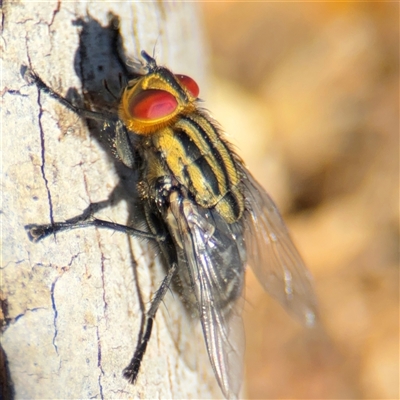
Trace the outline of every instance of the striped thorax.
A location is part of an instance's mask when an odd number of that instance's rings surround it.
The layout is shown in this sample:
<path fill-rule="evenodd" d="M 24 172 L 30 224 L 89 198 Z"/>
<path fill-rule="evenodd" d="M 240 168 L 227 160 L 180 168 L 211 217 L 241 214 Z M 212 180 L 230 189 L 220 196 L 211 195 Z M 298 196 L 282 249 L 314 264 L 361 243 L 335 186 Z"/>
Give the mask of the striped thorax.
<path fill-rule="evenodd" d="M 151 185 L 158 178 L 172 175 L 189 193 L 201 207 L 215 209 L 227 223 L 234 223 L 240 219 L 244 211 L 244 198 L 240 187 L 241 177 L 232 152 L 222 138 L 216 126 L 205 112 L 201 111 L 196 103 L 199 92 L 198 87 L 194 80 L 187 76 L 174 74 L 164 67 L 160 67 L 150 61 L 147 74 L 130 82 L 123 92 L 119 112 L 120 117 L 128 129 L 143 137 L 144 152 L 143 157 L 147 164 L 145 180 Z"/>

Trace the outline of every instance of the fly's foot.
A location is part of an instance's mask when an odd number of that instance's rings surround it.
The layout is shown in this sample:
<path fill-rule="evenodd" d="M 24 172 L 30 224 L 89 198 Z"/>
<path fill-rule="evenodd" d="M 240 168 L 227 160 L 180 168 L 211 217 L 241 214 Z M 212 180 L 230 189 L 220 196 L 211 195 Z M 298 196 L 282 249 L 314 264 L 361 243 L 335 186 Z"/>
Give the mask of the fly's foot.
<path fill-rule="evenodd" d="M 21 65 L 20 70 L 21 75 L 26 82 L 30 85 L 34 84 L 37 82 L 38 78 L 38 76 L 34 73 L 32 69 L 25 65 Z"/>
<path fill-rule="evenodd" d="M 43 225 L 29 224 L 31 225 L 26 225 L 25 228 L 26 229 L 28 234 L 29 240 L 35 243 L 50 235 L 54 232 L 54 229 L 52 225 Z"/>

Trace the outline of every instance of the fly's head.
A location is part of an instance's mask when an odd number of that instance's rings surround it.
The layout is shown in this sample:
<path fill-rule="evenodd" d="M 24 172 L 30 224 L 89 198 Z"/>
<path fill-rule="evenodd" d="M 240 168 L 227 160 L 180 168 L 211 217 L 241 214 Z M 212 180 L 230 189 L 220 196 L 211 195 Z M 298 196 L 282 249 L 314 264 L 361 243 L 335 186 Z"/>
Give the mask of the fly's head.
<path fill-rule="evenodd" d="M 147 73 L 139 78 L 130 81 L 123 91 L 119 109 L 119 116 L 129 130 L 139 134 L 151 134 L 162 128 L 171 125 L 181 115 L 185 115 L 192 112 L 196 109 L 195 102 L 199 93 L 199 88 L 196 82 L 191 78 L 184 75 L 174 74 L 166 68 L 157 65 L 155 60 L 143 51 L 142 55 L 146 62 Z"/>

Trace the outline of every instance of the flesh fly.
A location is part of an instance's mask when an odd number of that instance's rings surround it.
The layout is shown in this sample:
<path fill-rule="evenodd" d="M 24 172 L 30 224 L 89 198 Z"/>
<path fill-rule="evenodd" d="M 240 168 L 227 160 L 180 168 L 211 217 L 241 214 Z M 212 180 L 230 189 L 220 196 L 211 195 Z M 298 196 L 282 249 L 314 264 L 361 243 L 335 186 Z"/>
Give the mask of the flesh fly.
<path fill-rule="evenodd" d="M 220 388 L 226 398 L 238 398 L 241 386 L 244 347 L 240 300 L 244 283 L 245 266 L 250 265 L 266 291 L 274 297 L 289 311 L 307 325 L 312 325 L 316 317 L 316 303 L 310 276 L 291 239 L 279 212 L 270 197 L 256 181 L 224 138 L 217 124 L 198 104 L 199 86 L 190 77 L 173 73 L 166 68 L 157 65 L 155 60 L 143 51 L 144 73 L 129 81 L 122 91 L 119 104 L 118 116 L 78 108 L 52 90 L 30 69 L 25 72 L 25 79 L 82 117 L 104 122 L 115 131 L 114 144 L 118 158 L 130 168 L 138 168 L 138 187 L 146 229 L 142 230 L 97 219 L 90 211 L 68 221 L 46 225 L 27 225 L 31 240 L 36 241 L 62 230 L 92 226 L 117 230 L 157 242 L 168 271 L 147 312 L 132 360 L 122 373 L 132 384 L 136 381 L 158 307 L 174 279 L 180 279 L 184 299 L 195 309 L 200 320 L 210 361 Z"/>

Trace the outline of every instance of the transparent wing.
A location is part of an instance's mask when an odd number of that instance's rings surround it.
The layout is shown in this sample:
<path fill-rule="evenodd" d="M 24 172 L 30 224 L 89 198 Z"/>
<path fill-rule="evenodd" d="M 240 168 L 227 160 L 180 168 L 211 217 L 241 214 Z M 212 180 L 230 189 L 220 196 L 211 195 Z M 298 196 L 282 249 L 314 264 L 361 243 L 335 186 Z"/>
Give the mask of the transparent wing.
<path fill-rule="evenodd" d="M 252 176 L 248 171 L 243 168 L 243 173 L 248 177 L 244 181 L 246 192 L 246 199 L 248 214 L 245 218 L 245 238 L 247 254 L 247 262 L 252 268 L 261 284 L 268 293 L 274 297 L 291 313 L 301 320 L 304 324 L 311 326 L 315 323 L 317 315 L 317 304 L 312 283 L 312 278 L 290 237 L 289 233 L 276 206 L 271 198 Z"/>
<path fill-rule="evenodd" d="M 180 241 L 183 250 L 184 260 L 180 265 L 188 270 L 190 278 L 190 285 L 194 293 L 208 353 L 216 377 L 223 394 L 228 399 L 234 399 L 238 398 L 242 380 L 244 347 L 244 330 L 241 315 L 241 295 L 244 278 L 244 269 L 240 246 L 244 245 L 242 240 L 235 240 L 230 226 L 218 216 L 197 206 L 188 200 L 177 200 L 171 203 L 171 208 L 175 223 L 170 222 L 170 227 L 175 226 L 174 236 Z"/>

